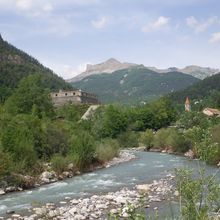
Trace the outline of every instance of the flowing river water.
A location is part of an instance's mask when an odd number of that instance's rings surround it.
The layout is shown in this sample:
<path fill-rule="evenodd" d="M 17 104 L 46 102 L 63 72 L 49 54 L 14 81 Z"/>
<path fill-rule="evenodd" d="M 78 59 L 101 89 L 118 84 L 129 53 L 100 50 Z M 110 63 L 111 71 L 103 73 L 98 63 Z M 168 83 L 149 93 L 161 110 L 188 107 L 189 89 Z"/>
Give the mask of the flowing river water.
<path fill-rule="evenodd" d="M 147 152 L 135 152 L 137 159 L 107 168 L 98 170 L 68 179 L 64 181 L 61 181 L 30 190 L 7 194 L 0 197 L 0 215 L 4 215 L 7 210 L 13 210 L 17 212 L 31 208 L 35 204 L 44 204 L 48 202 L 52 202 L 55 203 L 62 200 L 66 197 L 76 198 L 88 196 L 107 192 L 116 191 L 124 186 L 129 187 L 142 183 L 149 183 L 164 177 L 173 172 L 174 168 L 189 167 L 195 169 L 199 169 L 199 162 L 194 160 L 190 160 L 186 158 L 178 156 L 159 153 Z M 209 174 L 216 173 L 218 169 L 217 167 L 206 166 L 207 172 Z M 217 178 L 220 178 L 220 174 L 217 174 Z"/>

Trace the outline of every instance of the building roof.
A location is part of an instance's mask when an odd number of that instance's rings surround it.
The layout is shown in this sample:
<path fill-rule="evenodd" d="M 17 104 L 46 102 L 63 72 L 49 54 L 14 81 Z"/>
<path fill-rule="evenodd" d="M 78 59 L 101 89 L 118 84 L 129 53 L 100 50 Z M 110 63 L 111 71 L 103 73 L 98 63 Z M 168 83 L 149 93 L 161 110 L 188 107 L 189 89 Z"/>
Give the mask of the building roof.
<path fill-rule="evenodd" d="M 217 115 L 219 118 L 220 114 L 220 110 L 212 108 L 207 107 L 207 109 L 206 107 L 203 111 L 204 114 L 208 116 L 212 116 Z"/>

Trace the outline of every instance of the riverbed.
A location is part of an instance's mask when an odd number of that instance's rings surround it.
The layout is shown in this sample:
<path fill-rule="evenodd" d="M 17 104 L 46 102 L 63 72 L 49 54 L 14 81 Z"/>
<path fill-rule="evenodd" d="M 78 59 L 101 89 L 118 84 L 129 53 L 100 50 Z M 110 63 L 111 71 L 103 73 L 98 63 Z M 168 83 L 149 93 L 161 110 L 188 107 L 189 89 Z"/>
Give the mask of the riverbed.
<path fill-rule="evenodd" d="M 83 198 L 91 196 L 95 194 L 97 195 L 116 191 L 124 187 L 131 188 L 138 184 L 149 183 L 154 180 L 158 180 L 165 177 L 169 174 L 173 172 L 174 168 L 189 167 L 194 169 L 198 169 L 198 161 L 190 160 L 187 158 L 168 154 L 148 152 L 135 152 L 137 159 L 114 166 L 78 176 L 62 181 L 40 187 L 36 189 L 13 193 L 4 195 L 0 197 L 0 215 L 4 215 L 8 209 L 19 213 L 35 206 L 40 206 L 48 202 L 57 203 L 65 199 L 65 197 L 76 198 Z M 208 174 L 216 172 L 218 168 L 209 166 L 206 166 Z M 217 177 L 220 177 L 218 173 Z"/>

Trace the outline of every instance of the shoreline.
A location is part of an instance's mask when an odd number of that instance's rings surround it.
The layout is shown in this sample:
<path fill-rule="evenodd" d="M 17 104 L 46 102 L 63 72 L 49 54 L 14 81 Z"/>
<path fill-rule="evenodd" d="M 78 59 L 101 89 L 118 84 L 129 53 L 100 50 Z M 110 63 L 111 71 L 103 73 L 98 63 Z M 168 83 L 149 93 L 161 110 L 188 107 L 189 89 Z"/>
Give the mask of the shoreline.
<path fill-rule="evenodd" d="M 130 188 L 124 187 L 114 192 L 110 192 L 99 195 L 96 194 L 88 197 L 76 199 L 66 197 L 64 201 L 60 201 L 58 204 L 52 203 L 47 203 L 43 206 L 31 209 L 30 215 L 26 215 L 24 216 L 17 214 L 8 215 L 8 218 L 28 220 L 42 219 L 71 219 L 75 220 L 92 219 L 106 219 L 109 213 L 119 216 L 122 218 L 129 218 L 129 208 L 131 203 L 133 208 L 143 208 L 152 212 L 152 213 L 158 210 L 160 205 L 165 201 L 169 199 L 174 199 L 178 196 L 178 192 L 175 189 L 173 182 L 175 176 L 171 174 L 167 174 L 166 177 L 162 178 L 158 180 L 154 180 L 149 183 L 145 183 L 136 185 Z"/>

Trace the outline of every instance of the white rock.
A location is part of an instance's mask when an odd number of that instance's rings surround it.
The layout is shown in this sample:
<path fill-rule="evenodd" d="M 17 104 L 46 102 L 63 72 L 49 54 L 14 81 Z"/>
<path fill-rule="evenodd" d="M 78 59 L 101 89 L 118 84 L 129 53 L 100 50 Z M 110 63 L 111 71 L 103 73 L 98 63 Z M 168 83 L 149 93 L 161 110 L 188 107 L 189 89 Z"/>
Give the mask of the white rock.
<path fill-rule="evenodd" d="M 148 193 L 150 191 L 151 187 L 152 186 L 148 184 L 144 184 L 142 185 L 137 185 L 136 187 L 139 192 Z"/>
<path fill-rule="evenodd" d="M 0 195 L 4 195 L 5 193 L 6 192 L 2 189 L 0 189 Z"/>

